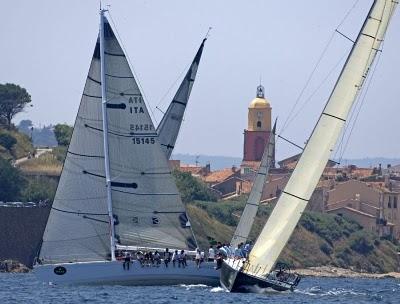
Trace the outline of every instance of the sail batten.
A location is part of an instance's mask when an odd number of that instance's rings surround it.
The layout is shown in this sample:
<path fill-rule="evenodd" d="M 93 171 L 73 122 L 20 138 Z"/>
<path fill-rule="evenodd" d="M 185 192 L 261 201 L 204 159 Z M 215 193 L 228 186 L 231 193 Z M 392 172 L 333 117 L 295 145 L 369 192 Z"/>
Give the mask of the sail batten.
<path fill-rule="evenodd" d="M 170 158 L 177 139 L 182 121 L 196 76 L 201 57 L 206 39 L 204 39 L 201 44 L 180 86 L 169 106 L 160 123 L 157 128 L 157 132 L 159 135 L 159 140 L 162 148 L 168 159 Z"/>
<path fill-rule="evenodd" d="M 397 3 L 392 0 L 375 0 L 372 6 L 334 88 L 313 132 L 289 180 L 250 254 L 249 259 L 250 265 L 264 265 L 262 273 L 253 273 L 254 267 L 249 267 L 248 273 L 260 276 L 271 271 L 285 245 L 289 239 L 317 184 L 344 125 L 350 110 L 357 96 L 360 91 L 375 57 L 379 49 L 395 7 Z"/>

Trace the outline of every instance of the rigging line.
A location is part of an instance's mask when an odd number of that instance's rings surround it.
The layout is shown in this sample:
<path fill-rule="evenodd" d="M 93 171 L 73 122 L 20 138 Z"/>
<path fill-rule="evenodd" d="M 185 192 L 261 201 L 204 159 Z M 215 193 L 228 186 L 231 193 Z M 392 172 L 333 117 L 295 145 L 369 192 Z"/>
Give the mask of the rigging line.
<path fill-rule="evenodd" d="M 304 102 L 298 110 L 293 116 L 290 120 L 287 125 L 287 128 L 291 123 L 291 122 L 297 118 L 297 117 L 305 107 L 311 100 L 315 95 L 327 81 L 329 78 L 338 67 L 346 56 L 349 54 L 345 53 L 337 62 L 334 67 L 330 70 L 326 77 L 322 80 L 318 86 L 310 95 Z M 282 131 L 279 133 L 282 134 Z"/>
<path fill-rule="evenodd" d="M 354 121 L 350 129 L 350 133 L 348 135 L 342 151 L 341 152 L 340 159 L 340 163 L 349 143 L 350 138 L 354 129 L 356 121 L 357 121 L 362 107 L 364 103 L 369 89 L 378 66 L 381 58 L 381 54 L 383 50 L 385 41 L 383 40 L 381 43 L 380 51 L 373 48 L 370 53 L 370 56 L 373 56 L 372 61 L 374 60 L 374 57 L 377 57 L 376 62 L 373 66 L 371 75 L 368 80 L 365 88 L 363 91 L 363 86 L 362 86 L 365 79 L 363 80 L 361 84 L 361 88 L 363 96 L 362 97 L 360 96 L 361 101 L 359 103 L 360 105 L 356 114 L 355 120 Z M 380 26 L 379 26 L 376 33 L 376 37 L 378 35 L 380 28 Z M 382 16 L 380 17 L 382 20 L 384 12 L 382 12 Z M 393 13 L 393 4 L 391 14 Z M 382 39 L 384 38 L 383 36 Z"/>
<path fill-rule="evenodd" d="M 304 94 L 305 91 L 308 87 L 316 71 L 325 55 L 335 36 L 336 32 L 342 24 L 343 24 L 357 4 L 358 4 L 359 0 L 356 0 L 352 7 L 348 10 L 344 17 L 333 32 L 332 33 L 330 38 L 317 62 L 307 80 L 305 85 L 300 92 L 299 96 L 296 99 L 295 103 L 292 108 L 290 112 L 283 125 L 279 134 L 281 135 L 285 130 L 288 126 L 289 122 L 289 120 L 294 121 L 290 117 L 294 111 L 297 106 L 297 105 Z"/>
<path fill-rule="evenodd" d="M 125 57 L 135 77 L 135 79 L 138 85 L 145 100 L 144 101 L 148 103 L 151 114 L 156 123 L 157 124 L 159 123 L 158 122 L 154 114 L 150 101 L 147 97 L 146 95 L 139 79 L 139 76 L 135 69 L 134 69 L 130 59 L 129 55 L 126 51 L 126 49 L 123 43 L 115 23 L 110 12 L 108 10 L 108 14 L 110 18 L 116 33 L 118 41 L 125 55 Z"/>
<path fill-rule="evenodd" d="M 345 143 L 343 149 L 343 150 L 340 156 L 340 162 L 339 160 L 340 163 L 342 159 L 345 152 L 347 148 L 353 131 L 355 126 L 356 122 L 357 121 L 363 105 L 365 103 L 366 97 L 370 87 L 378 65 L 381 57 L 379 52 L 377 52 L 378 56 L 377 61 L 373 68 L 371 75 L 364 91 L 361 99 L 359 108 L 357 112 L 354 120 L 351 127 Z"/>
<path fill-rule="evenodd" d="M 291 116 L 301 99 L 304 94 L 305 91 L 308 87 L 313 77 L 323 58 L 324 58 L 327 51 L 332 42 L 335 35 L 335 32 L 333 32 L 326 45 L 322 53 L 318 59 L 312 71 L 307 80 L 305 85 L 300 92 L 299 96 L 296 98 L 295 102 L 290 111 L 289 114 L 284 122 L 284 123 L 279 134 L 280 135 L 283 133 L 287 126 L 289 122 L 290 119 L 291 121 Z"/>
<path fill-rule="evenodd" d="M 183 82 L 184 78 L 182 78 L 182 75 L 186 74 L 193 61 L 190 62 L 190 63 L 185 66 L 185 67 L 172 84 L 167 90 L 165 94 L 161 97 L 156 106 L 156 108 L 160 110 L 162 112 L 160 108 L 159 109 L 160 104 L 164 101 L 165 98 L 176 84 L 178 81 L 178 80 L 182 79 Z"/>

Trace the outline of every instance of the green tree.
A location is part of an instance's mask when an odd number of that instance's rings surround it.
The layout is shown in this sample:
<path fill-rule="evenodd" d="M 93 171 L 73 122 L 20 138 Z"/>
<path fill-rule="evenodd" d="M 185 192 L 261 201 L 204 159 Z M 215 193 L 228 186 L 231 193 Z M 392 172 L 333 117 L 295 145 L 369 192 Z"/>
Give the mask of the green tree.
<path fill-rule="evenodd" d="M 59 146 L 68 146 L 72 135 L 73 129 L 74 128 L 66 124 L 56 124 L 54 128 L 54 133 Z"/>
<path fill-rule="evenodd" d="M 0 157 L 0 201 L 12 201 L 19 200 L 21 191 L 26 183 L 25 179 L 23 178 L 18 169 L 11 166 L 9 162 Z"/>
<path fill-rule="evenodd" d="M 5 121 L 8 128 L 11 126 L 11 122 L 14 116 L 23 110 L 27 104 L 31 102 L 31 97 L 29 93 L 23 88 L 15 84 L 7 83 L 5 84 L 0 84 L 0 117 Z"/>
<path fill-rule="evenodd" d="M 194 177 L 188 172 L 182 172 L 178 170 L 174 170 L 173 173 L 178 189 L 181 195 L 182 201 L 186 203 L 196 200 L 207 201 L 217 201 L 217 197 L 211 192 L 203 182 Z"/>
<path fill-rule="evenodd" d="M 3 133 L 0 129 L 0 145 L 7 149 L 7 150 L 11 151 L 12 148 L 17 142 L 16 138 L 9 134 L 4 132 L 3 130 Z"/>

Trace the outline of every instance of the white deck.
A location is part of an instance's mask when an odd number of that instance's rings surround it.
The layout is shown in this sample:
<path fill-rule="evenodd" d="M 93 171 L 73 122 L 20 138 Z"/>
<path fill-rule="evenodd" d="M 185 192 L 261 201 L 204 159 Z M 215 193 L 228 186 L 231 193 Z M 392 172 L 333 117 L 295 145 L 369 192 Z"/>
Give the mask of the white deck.
<path fill-rule="evenodd" d="M 50 282 L 56 284 L 80 284 L 101 285 L 105 284 L 142 286 L 161 285 L 196 284 L 204 284 L 210 286 L 219 286 L 219 271 L 214 269 L 216 263 L 210 262 L 204 262 L 198 270 L 193 261 L 188 261 L 188 266 L 184 268 L 176 266 L 175 268 L 170 262 L 168 269 L 163 263 L 158 267 L 142 267 L 138 261 L 134 260 L 130 266 L 130 270 L 124 270 L 122 261 L 109 262 L 105 261 L 85 263 L 71 263 L 48 265 L 39 265 L 34 268 L 34 273 L 38 280 L 45 282 Z M 53 270 L 57 267 L 62 267 L 66 270 L 64 274 L 56 274 Z"/>

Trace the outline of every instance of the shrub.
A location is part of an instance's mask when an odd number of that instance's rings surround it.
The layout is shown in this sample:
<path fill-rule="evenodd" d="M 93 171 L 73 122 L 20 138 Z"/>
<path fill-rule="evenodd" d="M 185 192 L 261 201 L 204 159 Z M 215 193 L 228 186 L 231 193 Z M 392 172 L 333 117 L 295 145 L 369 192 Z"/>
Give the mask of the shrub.
<path fill-rule="evenodd" d="M 10 151 L 12 148 L 17 142 L 17 140 L 11 135 L 7 133 L 0 133 L 0 145 L 4 147 L 8 150 Z"/>
<path fill-rule="evenodd" d="M 217 201 L 217 198 L 214 193 L 211 192 L 203 182 L 194 177 L 188 172 L 182 172 L 178 170 L 174 170 L 173 173 L 174 179 L 175 177 L 176 184 L 181 195 L 183 202 L 190 202 L 195 200 L 208 201 Z"/>
<path fill-rule="evenodd" d="M 11 166 L 9 162 L 0 157 L 0 201 L 15 201 L 20 199 L 20 195 L 21 191 L 26 184 L 25 180 L 18 169 Z"/>
<path fill-rule="evenodd" d="M 328 243 L 324 243 L 320 245 L 320 248 L 322 252 L 329 256 L 330 255 L 333 253 L 332 247 L 327 244 Z"/>
<path fill-rule="evenodd" d="M 368 236 L 368 235 L 360 233 L 355 233 L 350 239 L 350 248 L 355 251 L 361 254 L 366 255 L 371 252 L 374 248 L 374 246 L 371 240 Z"/>

